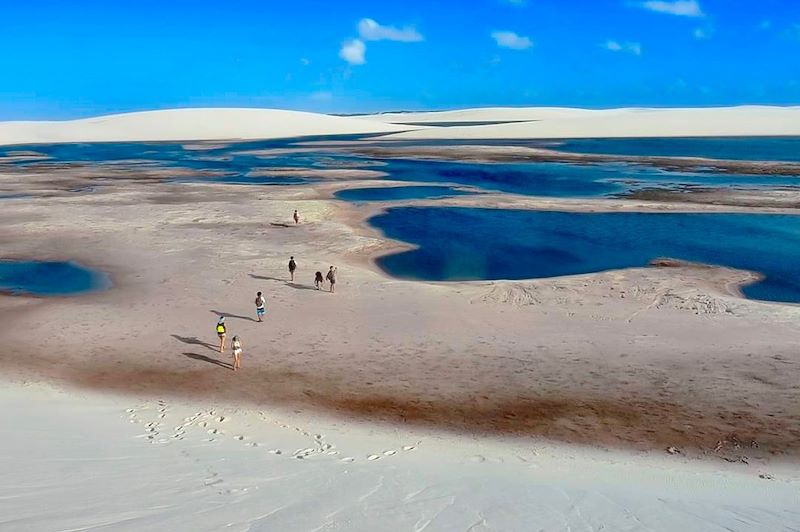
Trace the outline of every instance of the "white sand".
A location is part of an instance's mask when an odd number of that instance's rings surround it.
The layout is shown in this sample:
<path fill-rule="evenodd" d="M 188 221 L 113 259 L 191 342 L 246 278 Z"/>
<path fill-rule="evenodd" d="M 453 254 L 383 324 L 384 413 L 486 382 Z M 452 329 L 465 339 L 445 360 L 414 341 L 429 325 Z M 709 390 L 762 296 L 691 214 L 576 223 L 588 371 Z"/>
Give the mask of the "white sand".
<path fill-rule="evenodd" d="M 0 145 L 68 142 L 113 141 L 178 141 L 287 138 L 299 136 L 386 133 L 390 139 L 526 139 L 629 137 L 721 136 L 759 136 L 800 135 L 800 107 L 743 106 L 724 108 L 669 109 L 626 109 L 592 110 L 564 108 L 492 108 L 423 113 L 401 113 L 346 117 L 269 109 L 180 109 L 123 114 L 71 121 L 49 122 L 0 122 Z M 469 122 L 474 121 L 512 121 L 504 124 L 446 127 L 402 125 L 407 122 Z"/>
<path fill-rule="evenodd" d="M 379 133 L 407 130 L 409 126 L 400 126 L 355 118 L 334 116 L 303 112 L 269 109 L 210 109 L 180 109 L 131 113 L 68 121 L 34 121 L 0 122 L 0 145 L 71 142 L 138 141 L 181 141 L 285 138 L 303 136 Z"/>
<path fill-rule="evenodd" d="M 709 465 L 689 463 L 679 457 L 659 458 L 499 440 L 473 440 L 418 431 L 341 424 L 306 413 L 230 408 L 207 402 L 194 404 L 154 397 L 145 400 L 58 392 L 42 386 L 0 388 L 0 401 L 5 411 L 0 464 L 0 530 L 68 530 L 283 531 L 337 530 L 360 531 L 394 530 L 437 531 L 468 530 L 600 530 L 703 531 L 788 530 L 800 525 L 797 469 L 773 467 L 770 480 Z"/>
<path fill-rule="evenodd" d="M 386 138 L 405 139 L 532 139 L 630 137 L 763 136 L 800 135 L 800 107 L 743 106 L 724 108 L 671 109 L 616 109 L 592 111 L 571 109 L 542 109 L 530 108 L 487 110 L 476 110 L 465 112 L 429 113 L 414 115 L 408 121 L 420 122 L 439 121 L 535 120 L 531 122 L 473 126 L 436 127 L 390 135 Z M 404 116 L 380 117 L 380 118 L 399 122 L 407 120 Z"/>

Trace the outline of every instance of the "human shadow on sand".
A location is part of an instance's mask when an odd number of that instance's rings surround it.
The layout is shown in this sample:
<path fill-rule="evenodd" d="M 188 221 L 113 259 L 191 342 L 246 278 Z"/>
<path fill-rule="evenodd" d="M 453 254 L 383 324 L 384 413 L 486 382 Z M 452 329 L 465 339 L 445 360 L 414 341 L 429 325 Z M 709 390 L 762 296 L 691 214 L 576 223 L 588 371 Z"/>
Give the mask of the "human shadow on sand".
<path fill-rule="evenodd" d="M 223 316 L 226 318 L 232 318 L 245 320 L 250 321 L 257 322 L 257 320 L 253 318 L 248 316 L 238 315 L 233 314 L 211 309 L 210 312 L 218 316 Z"/>
<path fill-rule="evenodd" d="M 202 346 L 214 351 L 218 351 L 218 347 L 208 343 L 201 340 L 196 337 L 184 337 L 174 334 L 170 335 L 176 339 L 186 344 Z"/>
<path fill-rule="evenodd" d="M 221 360 L 214 359 L 204 355 L 188 352 L 184 352 L 183 355 L 189 358 L 196 360 L 205 362 L 216 365 L 222 367 L 226 369 L 233 369 L 232 364 L 220 361 Z"/>
<path fill-rule="evenodd" d="M 283 279 L 273 277 L 265 276 L 261 276 L 253 274 L 250 274 L 250 277 L 255 279 L 264 280 L 279 281 L 292 288 L 300 290 L 318 290 L 314 287 L 309 285 L 305 285 Z"/>

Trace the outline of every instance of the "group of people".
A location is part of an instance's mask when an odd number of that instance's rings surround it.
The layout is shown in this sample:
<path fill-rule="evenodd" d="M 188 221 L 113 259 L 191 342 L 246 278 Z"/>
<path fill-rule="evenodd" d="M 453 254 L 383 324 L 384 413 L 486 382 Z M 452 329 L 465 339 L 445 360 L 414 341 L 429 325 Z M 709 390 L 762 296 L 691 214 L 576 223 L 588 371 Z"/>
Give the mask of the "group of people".
<path fill-rule="evenodd" d="M 337 274 L 337 268 L 331 265 L 325 277 L 319 270 L 315 274 L 314 284 L 317 290 L 322 290 L 326 281 L 330 283 L 329 291 L 334 294 Z M 232 370 L 237 371 L 241 366 L 242 342 L 238 336 L 233 336 L 231 340 L 231 348 L 233 356 Z M 219 340 L 219 352 L 224 353 L 226 344 L 227 332 L 227 327 L 224 316 L 220 316 L 216 325 L 216 330 Z M 266 311 L 266 300 L 260 290 L 256 295 L 255 302 L 257 322 L 262 322 Z M 288 265 L 290 277 L 290 281 L 294 282 L 297 263 L 291 255 Z M 300 219 L 297 209 L 293 214 L 293 219 L 297 225 Z"/>
<path fill-rule="evenodd" d="M 335 289 L 337 270 L 336 266 L 330 266 L 329 270 L 324 278 L 321 271 L 316 271 L 315 276 L 314 283 L 317 290 L 321 290 L 324 286 L 326 279 L 330 284 L 329 291 L 334 294 Z M 288 268 L 290 276 L 290 281 L 294 283 L 295 277 L 295 273 L 297 269 L 297 264 L 293 256 L 291 256 L 288 264 Z"/>

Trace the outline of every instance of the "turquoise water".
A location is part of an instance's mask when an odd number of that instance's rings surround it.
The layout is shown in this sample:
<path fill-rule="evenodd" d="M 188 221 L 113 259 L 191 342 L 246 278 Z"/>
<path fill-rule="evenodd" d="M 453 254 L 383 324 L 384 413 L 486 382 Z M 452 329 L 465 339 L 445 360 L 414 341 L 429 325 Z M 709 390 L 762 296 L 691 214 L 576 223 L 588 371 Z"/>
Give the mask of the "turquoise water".
<path fill-rule="evenodd" d="M 645 266 L 653 259 L 666 257 L 761 272 L 767 278 L 744 288 L 744 295 L 756 299 L 800 303 L 800 216 L 780 215 L 712 214 L 578 213 L 442 207 L 427 208 L 397 207 L 370 219 L 370 223 L 385 233 L 387 237 L 420 246 L 416 249 L 382 257 L 376 261 L 391 276 L 407 279 L 434 281 L 522 279 L 581 274 L 613 269 Z"/>
<path fill-rule="evenodd" d="M 393 187 L 381 187 L 346 189 L 335 192 L 334 197 L 338 199 L 355 202 L 378 201 L 390 201 L 414 199 L 430 199 L 472 194 L 470 191 L 443 186 L 397 186 Z"/>
<path fill-rule="evenodd" d="M 111 284 L 109 277 L 104 273 L 92 270 L 72 262 L 9 261 L 0 259 L 0 291 L 16 294 L 29 294 L 39 296 L 59 296 L 76 295 L 108 288 Z"/>

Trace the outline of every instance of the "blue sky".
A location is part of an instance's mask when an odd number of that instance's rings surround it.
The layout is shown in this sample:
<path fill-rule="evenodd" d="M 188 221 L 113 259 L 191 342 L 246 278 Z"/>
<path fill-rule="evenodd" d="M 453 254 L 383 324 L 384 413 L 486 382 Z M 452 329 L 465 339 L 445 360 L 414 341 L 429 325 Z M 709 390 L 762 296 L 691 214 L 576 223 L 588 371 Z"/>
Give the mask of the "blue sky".
<path fill-rule="evenodd" d="M 441 109 L 478 106 L 556 105 L 589 107 L 761 104 L 800 104 L 800 0 L 551 0 L 307 1 L 231 0 L 224 2 L 140 0 L 136 2 L 0 0 L 0 119 L 59 119 L 137 110 L 197 106 L 274 107 L 340 113 L 406 109 Z"/>

